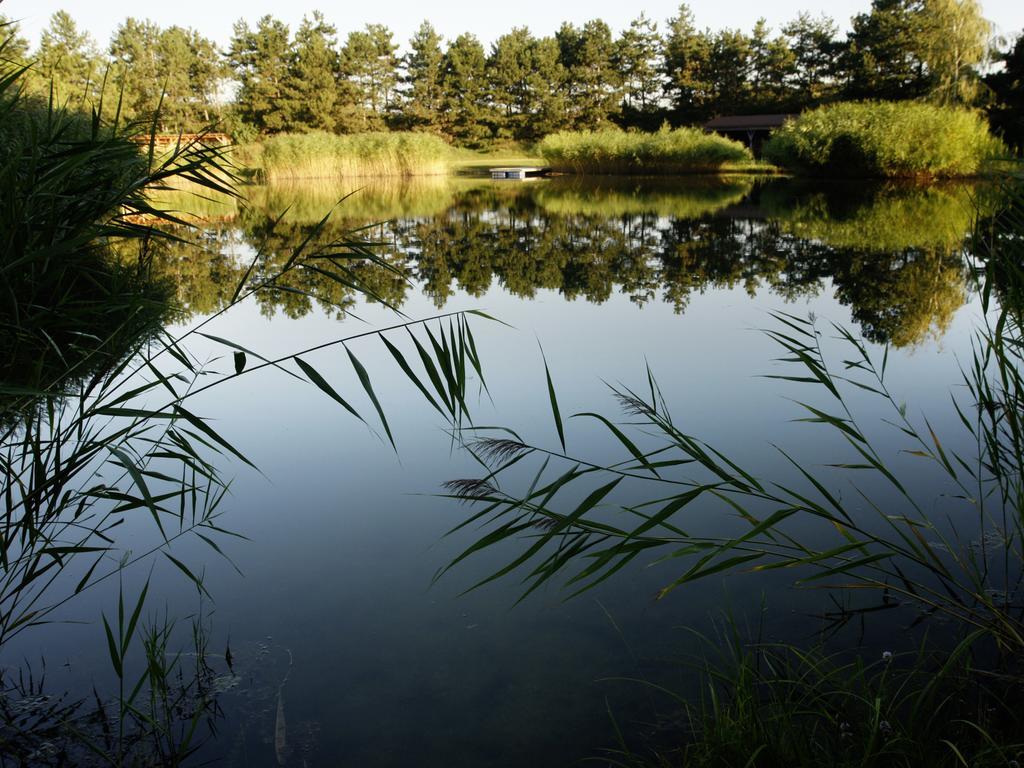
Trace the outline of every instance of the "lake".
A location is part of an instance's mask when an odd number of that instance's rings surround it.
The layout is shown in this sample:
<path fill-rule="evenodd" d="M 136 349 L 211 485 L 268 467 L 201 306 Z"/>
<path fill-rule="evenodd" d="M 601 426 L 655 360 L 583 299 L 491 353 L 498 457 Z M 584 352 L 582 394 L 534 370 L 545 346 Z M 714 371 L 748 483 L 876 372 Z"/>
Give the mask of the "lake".
<path fill-rule="evenodd" d="M 964 257 L 974 205 L 985 205 L 986 190 L 959 185 L 912 188 L 739 177 L 646 180 L 545 179 L 520 183 L 463 178 L 425 179 L 407 183 L 249 187 L 247 204 L 172 199 L 201 217 L 200 245 L 161 243 L 152 263 L 154 274 L 170 281 L 183 313 L 173 329 L 184 331 L 226 306 L 256 255 L 254 275 L 271 275 L 343 195 L 316 241 L 343 240 L 353 228 L 392 269 L 356 264 L 353 273 L 377 301 L 313 272 L 300 272 L 213 321 L 205 331 L 270 359 L 399 322 L 475 308 L 502 322 L 469 317 L 488 390 L 471 381 L 469 410 L 475 424 L 508 426 L 532 443 L 559 449 L 540 350 L 547 360 L 566 425 L 566 453 L 593 462 L 618 461 L 622 446 L 594 419 L 567 417 L 583 410 L 621 417 L 608 385 L 646 387 L 649 365 L 677 422 L 768 478 L 793 474 L 776 443 L 810 466 L 845 460 L 844 445 L 820 425 L 796 423 L 801 385 L 764 376 L 791 373 L 763 329 L 778 327 L 773 311 L 817 318 L 826 351 L 838 365 L 848 352 L 829 323 L 860 333 L 879 360 L 888 345 L 887 379 L 891 392 L 956 447 L 962 431 L 949 404 L 980 313 Z M 681 573 L 681 564 L 640 557 L 610 580 L 571 601 L 556 581 L 517 603 L 524 589 L 519 572 L 462 594 L 523 550 L 506 544 L 469 557 L 432 584 L 433 576 L 482 533 L 472 527 L 447 535 L 472 509 L 444 496 L 443 482 L 482 473 L 372 334 L 347 345 L 369 372 L 396 444 L 392 447 L 344 349 L 332 346 L 305 357 L 367 420 L 363 424 L 316 388 L 273 367 L 211 389 L 190 404 L 263 472 L 224 460 L 233 481 L 219 524 L 245 537 L 219 540 L 233 565 L 193 538 L 173 547 L 174 556 L 203 572 L 212 603 L 164 559 L 153 565 L 150 608 L 181 617 L 202 615 L 215 653 L 231 648 L 234 671 L 222 675 L 224 718 L 202 754 L 225 765 L 564 766 L 614 745 L 612 718 L 636 745 L 670 740 L 680 725 L 680 705 L 641 681 L 670 687 L 684 697 L 698 697 L 691 660 L 712 649 L 727 611 L 743 627 L 768 639 L 812 637 L 829 605 L 823 592 L 792 589 L 789 575 L 739 574 L 683 587 L 656 601 L 658 590 Z M 69 603 L 60 618 L 87 622 L 39 627 L 4 649 L 4 662 L 44 658 L 55 685 L 84 686 L 109 676 L 99 614 L 114 610 L 116 583 Z M 841 636 L 847 647 L 910 649 L 915 637 L 886 618 Z M 866 395 L 855 404 L 898 462 L 911 462 L 877 400 Z M 231 371 L 232 349 L 212 338 L 193 338 L 188 349 L 218 372 Z M 140 552 L 154 540 L 150 521 L 138 518 L 125 524 L 125 545 Z M 286 754 L 274 742 L 279 701 L 289 729 Z M 911 490 L 932 499 L 934 476 L 920 471 Z M 125 591 L 136 593 L 149 571 L 147 565 L 130 569 Z M 686 513 L 715 526 L 708 510 Z M 408 336 L 397 330 L 387 337 L 408 347 Z"/>

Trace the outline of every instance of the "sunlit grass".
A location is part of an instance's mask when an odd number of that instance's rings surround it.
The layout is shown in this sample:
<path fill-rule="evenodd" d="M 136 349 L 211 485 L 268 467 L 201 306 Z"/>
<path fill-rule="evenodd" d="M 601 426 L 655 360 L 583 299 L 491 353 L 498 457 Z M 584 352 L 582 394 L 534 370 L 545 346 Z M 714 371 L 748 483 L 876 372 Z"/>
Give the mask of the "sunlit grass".
<path fill-rule="evenodd" d="M 452 163 L 452 150 L 441 138 L 430 134 L 406 132 L 376 132 L 347 135 L 313 132 L 302 134 L 281 134 L 265 139 L 258 144 L 239 148 L 234 157 L 241 166 L 254 169 L 263 180 L 268 182 L 299 179 L 326 179 L 352 177 L 437 175 L 448 173 Z"/>
<path fill-rule="evenodd" d="M 986 166 L 1007 156 L 1006 146 L 991 134 L 984 116 L 971 110 L 914 102 L 849 102 L 829 105 L 804 113 L 775 132 L 763 148 L 765 159 L 788 169 L 806 173 L 868 177 L 951 177 L 976 175 L 986 170 Z"/>
<path fill-rule="evenodd" d="M 738 142 L 694 128 L 663 129 L 654 133 L 628 132 L 616 129 L 574 132 L 560 132 L 547 136 L 537 145 L 537 151 L 554 170 L 570 173 L 609 174 L 676 174 L 714 172 L 753 166 L 755 161 L 749 150 Z"/>

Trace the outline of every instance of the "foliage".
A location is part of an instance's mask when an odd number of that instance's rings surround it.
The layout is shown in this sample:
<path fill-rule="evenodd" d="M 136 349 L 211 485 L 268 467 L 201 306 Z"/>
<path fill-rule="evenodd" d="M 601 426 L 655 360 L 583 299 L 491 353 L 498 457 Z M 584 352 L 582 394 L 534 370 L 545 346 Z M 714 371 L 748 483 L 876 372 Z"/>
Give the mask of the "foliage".
<path fill-rule="evenodd" d="M 763 18 L 750 29 L 699 30 L 691 9 L 685 4 L 660 28 L 642 13 L 617 35 L 599 18 L 579 26 L 565 22 L 552 37 L 538 37 L 522 26 L 499 36 L 488 52 L 467 32 L 444 44 L 428 21 L 424 21 L 401 58 L 391 30 L 372 23 L 338 41 L 335 28 L 319 11 L 307 16 L 293 34 L 283 22 L 267 14 L 254 25 L 239 21 L 222 60 L 212 42 L 181 26 L 165 29 L 129 18 L 120 26 L 105 57 L 66 13 L 56 13 L 35 55 L 40 75 L 30 79 L 35 94 L 46 97 L 52 76 L 60 99 L 94 101 L 107 68 L 113 83 L 125 87 L 125 113 L 137 118 L 152 112 L 163 97 L 162 117 L 168 130 L 197 127 L 213 117 L 226 118 L 233 135 L 321 130 L 348 133 L 401 128 L 443 133 L 466 147 L 509 140 L 532 141 L 560 129 L 594 130 L 611 124 L 651 131 L 664 122 L 690 125 L 717 115 L 750 112 L 796 112 L 841 98 L 928 99 L 941 104 L 974 105 L 982 97 L 978 70 L 987 62 L 990 27 L 975 0 L 874 0 L 868 12 L 857 15 L 845 40 L 832 17 L 800 14 L 773 33 Z M 231 76 L 240 86 L 227 110 L 218 102 L 225 77 Z"/>
<path fill-rule="evenodd" d="M 404 60 L 406 74 L 401 80 L 407 86 L 402 109 L 403 117 L 409 128 L 418 128 L 437 131 L 440 127 L 443 95 L 442 82 L 445 61 L 441 48 L 442 38 L 428 21 L 424 21 L 410 42 L 410 50 Z"/>
<path fill-rule="evenodd" d="M 450 43 L 444 57 L 441 77 L 442 99 L 442 126 L 445 133 L 466 146 L 477 146 L 492 133 L 488 124 L 490 109 L 487 100 L 489 85 L 486 69 L 486 55 L 482 44 L 473 35 L 463 34 Z"/>
<path fill-rule="evenodd" d="M 296 130 L 332 130 L 338 121 L 338 94 L 336 84 L 338 68 L 338 59 L 335 47 L 335 28 L 327 23 L 319 12 L 315 11 L 311 17 L 304 17 L 295 34 L 291 49 L 291 57 L 289 74 L 285 87 L 285 109 L 288 115 L 289 128 Z"/>
<path fill-rule="evenodd" d="M 992 101 L 987 111 L 994 132 L 1019 153 L 1024 149 L 1024 34 L 1020 34 L 1010 48 L 997 57 L 1002 64 L 1002 69 L 992 73 L 985 78 L 985 84 L 992 92 Z"/>
<path fill-rule="evenodd" d="M 633 765 L 680 765 L 706 768 L 756 764 L 768 768 L 798 765 L 867 766 L 962 766 L 964 757 L 979 766 L 1004 766 L 1020 759 L 1024 744 L 1019 738 L 1021 720 L 1012 703 L 1017 699 L 1011 680 L 987 679 L 971 667 L 975 644 L 968 640 L 945 656 L 930 652 L 925 646 L 914 652 L 881 654 L 873 659 L 851 658 L 849 654 L 827 653 L 817 646 L 807 650 L 795 646 L 742 641 L 734 624 L 703 641 L 710 657 L 696 663 L 702 683 L 697 704 L 678 696 L 677 702 L 686 712 L 691 738 L 651 760 L 625 750 Z"/>
<path fill-rule="evenodd" d="M 448 145 L 438 137 L 422 133 L 386 132 L 357 134 L 348 136 L 316 132 L 304 134 L 284 134 L 268 138 L 259 145 L 254 164 L 262 178 L 269 181 L 285 179 L 323 179 L 366 176 L 406 176 L 442 174 L 448 170 L 451 155 Z"/>
<path fill-rule="evenodd" d="M 555 170 L 579 173 L 618 173 L 652 174 L 700 172 L 719 170 L 728 166 L 753 162 L 753 156 L 744 146 L 734 141 L 696 129 L 681 128 L 672 130 L 665 128 L 655 133 L 632 133 L 611 129 L 589 132 L 562 132 L 547 136 L 538 146 L 538 151 Z"/>
<path fill-rule="evenodd" d="M 396 103 L 398 76 L 397 44 L 393 42 L 391 31 L 381 24 L 367 24 L 364 30 L 350 32 L 339 53 L 340 73 L 345 88 L 339 103 L 343 110 L 339 119 L 339 129 L 345 132 L 366 131 L 378 131 L 384 128 Z"/>
<path fill-rule="evenodd" d="M 936 177 L 969 176 L 984 171 L 987 163 L 1005 154 L 1005 146 L 991 135 L 984 119 L 975 112 L 920 103 L 866 102 L 845 102 L 822 107 L 801 115 L 776 131 L 764 146 L 764 159 L 787 168 L 822 174 L 862 177 Z"/>
<path fill-rule="evenodd" d="M 290 123 L 284 100 L 289 77 L 289 31 L 287 26 L 267 15 L 259 20 L 254 30 L 241 20 L 236 23 L 227 58 L 240 85 L 236 99 L 238 111 L 243 120 L 252 125 L 261 133 L 270 133 L 286 130 Z"/>
<path fill-rule="evenodd" d="M 112 82 L 118 92 L 122 116 L 127 120 L 148 123 L 159 113 L 161 132 L 197 131 L 213 123 L 218 89 L 228 71 L 214 43 L 192 30 L 174 26 L 162 30 L 155 23 L 128 18 L 115 32 L 109 47 Z"/>

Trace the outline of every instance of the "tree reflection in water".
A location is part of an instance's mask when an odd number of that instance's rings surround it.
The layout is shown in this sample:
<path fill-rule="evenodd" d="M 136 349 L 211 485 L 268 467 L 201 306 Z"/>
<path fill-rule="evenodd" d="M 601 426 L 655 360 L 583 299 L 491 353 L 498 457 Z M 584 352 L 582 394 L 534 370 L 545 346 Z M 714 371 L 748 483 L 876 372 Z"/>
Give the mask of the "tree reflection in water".
<path fill-rule="evenodd" d="M 378 221 L 363 232 L 400 274 L 369 265 L 357 268 L 367 286 L 389 304 L 401 306 L 418 286 L 440 309 L 458 290 L 477 298 L 496 285 L 516 296 L 531 298 L 541 290 L 559 291 L 566 299 L 602 303 L 619 291 L 639 305 L 664 300 L 683 313 L 695 292 L 741 287 L 751 294 L 764 288 L 789 300 L 816 294 L 830 286 L 870 340 L 908 347 L 943 332 L 966 297 L 964 241 L 982 189 L 963 186 L 921 187 L 829 185 L 736 176 L 677 179 L 607 180 L 554 179 L 521 185 L 460 178 L 423 180 L 403 185 L 367 185 L 339 204 L 328 224 L 328 238 Z M 248 265 L 245 255 L 262 243 L 265 256 L 255 268 L 269 276 L 348 190 L 345 186 L 251 187 L 248 206 L 198 212 L 215 221 L 203 231 L 203 256 L 184 244 L 164 243 L 154 263 L 176 285 L 179 304 L 188 314 L 204 315 L 223 307 Z M 355 291 L 305 271 L 282 282 L 281 290 L 260 296 L 262 312 L 299 317 L 313 310 L 312 293 L 324 309 L 342 318 L 358 301 Z"/>

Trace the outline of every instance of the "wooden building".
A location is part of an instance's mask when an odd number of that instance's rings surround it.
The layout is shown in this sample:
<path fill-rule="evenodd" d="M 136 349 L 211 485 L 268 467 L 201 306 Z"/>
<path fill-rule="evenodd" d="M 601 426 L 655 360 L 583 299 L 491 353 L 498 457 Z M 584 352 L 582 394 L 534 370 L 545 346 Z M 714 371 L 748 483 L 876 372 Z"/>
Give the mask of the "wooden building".
<path fill-rule="evenodd" d="M 703 126 L 706 132 L 719 134 L 741 142 L 751 149 L 755 156 L 759 156 L 762 145 L 771 132 L 780 127 L 789 120 L 795 118 L 796 114 L 756 114 L 750 115 L 720 116 L 709 121 Z"/>

